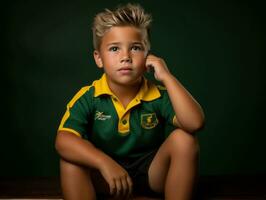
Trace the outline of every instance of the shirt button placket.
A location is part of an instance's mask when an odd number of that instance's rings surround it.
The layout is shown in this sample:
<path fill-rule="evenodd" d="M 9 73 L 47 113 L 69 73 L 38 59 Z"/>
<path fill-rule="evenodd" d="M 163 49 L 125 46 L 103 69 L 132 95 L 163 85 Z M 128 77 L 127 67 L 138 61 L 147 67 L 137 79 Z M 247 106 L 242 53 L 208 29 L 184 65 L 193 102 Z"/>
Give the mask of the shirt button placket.
<path fill-rule="evenodd" d="M 125 119 L 123 119 L 122 122 L 123 125 L 126 125 L 127 124 L 127 120 Z"/>

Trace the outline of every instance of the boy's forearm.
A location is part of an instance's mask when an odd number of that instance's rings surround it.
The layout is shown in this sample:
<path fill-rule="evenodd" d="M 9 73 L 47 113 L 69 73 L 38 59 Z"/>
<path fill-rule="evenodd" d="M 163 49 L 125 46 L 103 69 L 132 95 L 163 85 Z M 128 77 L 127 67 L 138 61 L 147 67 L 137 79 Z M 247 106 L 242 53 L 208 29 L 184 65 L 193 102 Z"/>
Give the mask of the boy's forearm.
<path fill-rule="evenodd" d="M 59 131 L 57 134 L 55 147 L 57 151 L 62 158 L 71 162 L 89 167 L 97 169 L 99 169 L 104 159 L 108 157 L 108 155 L 107 155 L 95 147 L 92 143 L 77 136 L 71 133 L 63 131 Z"/>
<path fill-rule="evenodd" d="M 176 114 L 177 121 L 179 126 L 185 130 L 189 132 L 194 132 L 198 130 L 203 127 L 204 121 L 204 114 L 202 109 L 200 105 L 173 75 L 169 75 L 163 82 L 167 90 L 173 107 Z"/>

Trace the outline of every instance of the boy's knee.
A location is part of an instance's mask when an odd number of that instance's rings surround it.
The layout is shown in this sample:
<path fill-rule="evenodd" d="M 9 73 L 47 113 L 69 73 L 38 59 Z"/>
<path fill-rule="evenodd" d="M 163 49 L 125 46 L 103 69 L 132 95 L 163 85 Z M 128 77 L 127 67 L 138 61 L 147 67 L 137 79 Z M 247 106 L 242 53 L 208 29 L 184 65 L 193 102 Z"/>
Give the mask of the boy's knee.
<path fill-rule="evenodd" d="M 168 139 L 172 147 L 175 154 L 184 154 L 188 155 L 188 154 L 197 156 L 196 155 L 199 153 L 199 146 L 197 138 L 193 135 L 181 129 L 175 129 L 168 137 Z"/>

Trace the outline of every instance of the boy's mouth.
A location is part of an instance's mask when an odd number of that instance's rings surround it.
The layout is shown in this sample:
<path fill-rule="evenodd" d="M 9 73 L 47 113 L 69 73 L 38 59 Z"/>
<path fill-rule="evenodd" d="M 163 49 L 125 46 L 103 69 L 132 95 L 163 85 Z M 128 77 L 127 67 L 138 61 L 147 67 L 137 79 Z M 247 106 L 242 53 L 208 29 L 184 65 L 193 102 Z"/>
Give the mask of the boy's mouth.
<path fill-rule="evenodd" d="M 131 73 L 132 69 L 131 67 L 121 67 L 118 71 L 122 73 L 122 74 L 126 74 Z"/>
<path fill-rule="evenodd" d="M 132 67 L 122 67 L 117 71 L 132 71 Z"/>

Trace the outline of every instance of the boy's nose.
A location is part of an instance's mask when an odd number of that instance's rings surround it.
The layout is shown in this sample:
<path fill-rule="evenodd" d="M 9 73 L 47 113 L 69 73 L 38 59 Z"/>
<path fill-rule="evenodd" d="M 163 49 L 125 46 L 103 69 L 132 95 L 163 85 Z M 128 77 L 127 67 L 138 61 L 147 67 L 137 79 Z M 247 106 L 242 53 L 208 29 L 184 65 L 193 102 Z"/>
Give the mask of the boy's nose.
<path fill-rule="evenodd" d="M 126 52 L 123 52 L 123 54 L 121 58 L 121 62 L 132 62 L 132 60 L 129 52 L 128 51 L 124 51 Z"/>
<path fill-rule="evenodd" d="M 132 60 L 130 57 L 125 57 L 121 59 L 121 62 L 130 62 L 131 64 Z"/>

